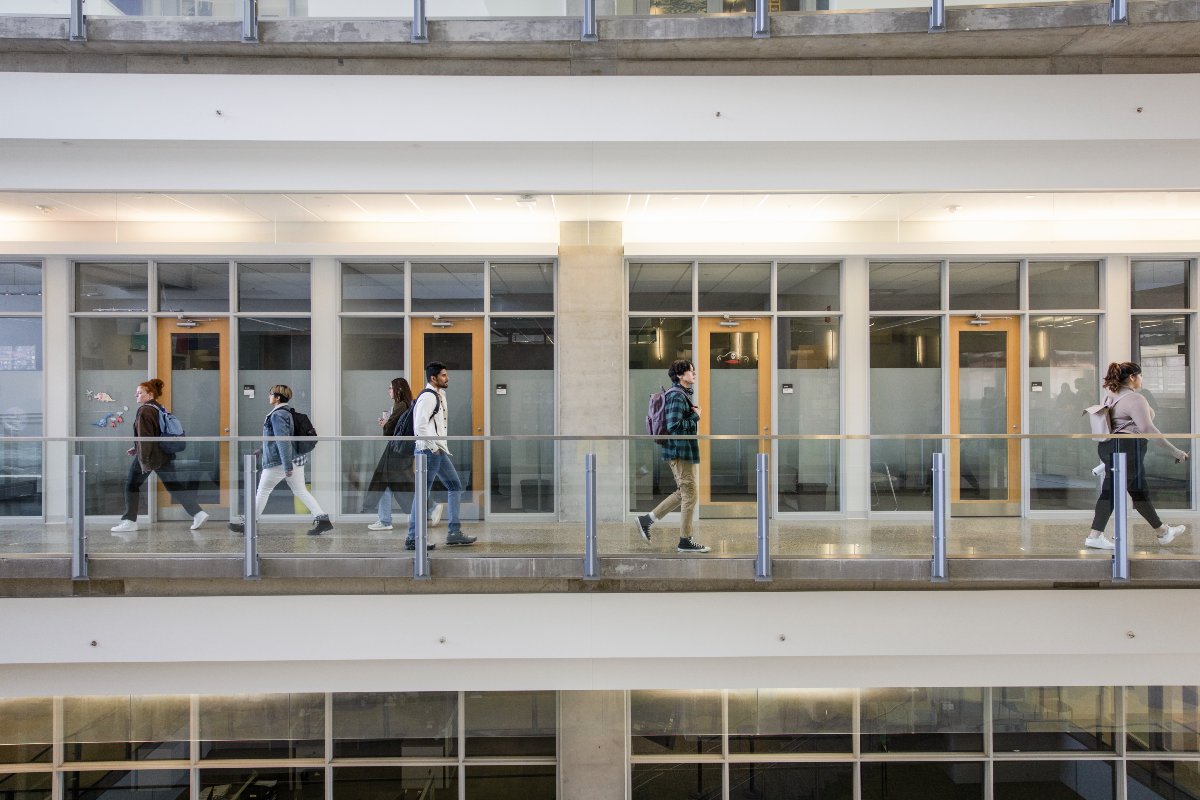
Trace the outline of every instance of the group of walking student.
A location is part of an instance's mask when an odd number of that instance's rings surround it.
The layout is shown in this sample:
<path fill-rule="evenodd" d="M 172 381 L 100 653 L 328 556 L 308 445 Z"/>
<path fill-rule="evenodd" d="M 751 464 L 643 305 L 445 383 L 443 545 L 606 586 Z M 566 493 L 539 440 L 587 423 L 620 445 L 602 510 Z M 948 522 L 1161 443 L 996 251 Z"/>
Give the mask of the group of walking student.
<path fill-rule="evenodd" d="M 378 519 L 366 527 L 374 531 L 392 530 L 392 499 L 412 490 L 414 454 L 425 454 L 429 492 L 436 478 L 446 487 L 447 503 L 434 506 L 431 520 L 436 526 L 444 509 L 448 510 L 447 546 L 471 546 L 477 539 L 462 533 L 460 515 L 462 484 L 447 444 L 448 414 L 445 391 L 450 379 L 446 364 L 435 361 L 425 365 L 426 386 L 414 397 L 405 378 L 393 378 L 388 390 L 393 402 L 392 412 L 382 424 L 386 437 L 405 436 L 409 424 L 415 441 L 411 449 L 405 446 L 406 439 L 388 442 L 367 486 L 367 509 L 377 509 Z M 1150 500 L 1144 464 L 1148 440 L 1129 435 L 1162 435 L 1153 422 L 1155 413 L 1141 392 L 1143 371 L 1135 362 L 1113 362 L 1106 371 L 1102 404 L 1111 434 L 1097 444 L 1104 478 L 1090 531 L 1083 544 L 1088 548 L 1113 549 L 1115 544 L 1103 533 L 1116 502 L 1112 466 L 1114 453 L 1127 453 L 1126 486 L 1135 508 L 1157 533 L 1158 544 L 1167 546 L 1185 531 L 1185 526 L 1163 524 Z M 661 459 L 669 466 L 677 488 L 654 509 L 635 518 L 636 532 L 649 544 L 654 526 L 677 507 L 681 516 L 677 552 L 691 554 L 709 553 L 710 548 L 693 540 L 692 531 L 696 520 L 699 449 L 695 438 L 702 409 L 692 402 L 697 381 L 696 367 L 690 360 L 676 360 L 666 372 L 672 384 L 661 396 Z M 165 385 L 158 378 L 139 383 L 134 393 L 138 406 L 133 422 L 135 444 L 127 452 L 132 457 L 125 486 L 125 511 L 112 531 L 119 535 L 137 531 L 139 493 L 150 473 L 155 471 L 167 491 L 192 517 L 191 530 L 199 529 L 210 516 L 198 505 L 195 488 L 175 474 L 175 450 L 154 439 L 168 434 L 163 428 L 169 414 L 159 401 Z M 274 385 L 268 395 L 270 409 L 263 420 L 262 467 L 256 493 L 255 516 L 261 516 L 272 490 L 283 480 L 315 518 L 308 535 L 321 535 L 334 527 L 304 483 L 308 453 L 296 447 L 295 411 L 290 407 L 292 391 L 287 385 Z M 414 551 L 418 500 L 414 491 L 404 547 Z M 1170 452 L 1177 464 L 1186 461 L 1189 455 L 1162 438 L 1152 440 Z M 244 522 L 232 521 L 228 527 L 235 532 L 244 532 Z"/>

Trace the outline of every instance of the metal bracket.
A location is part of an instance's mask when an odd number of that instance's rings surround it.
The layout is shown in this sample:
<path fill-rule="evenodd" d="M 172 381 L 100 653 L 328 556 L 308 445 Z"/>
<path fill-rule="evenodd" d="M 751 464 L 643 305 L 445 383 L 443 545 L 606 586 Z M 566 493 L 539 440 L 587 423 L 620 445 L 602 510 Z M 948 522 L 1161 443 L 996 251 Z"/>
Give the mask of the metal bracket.
<path fill-rule="evenodd" d="M 754 26 L 752 36 L 754 38 L 770 38 L 769 0 L 757 0 L 755 6 Z"/>
<path fill-rule="evenodd" d="M 939 32 L 945 32 L 946 28 L 946 23 L 945 4 L 944 0 L 931 0 L 931 4 L 929 26 L 928 30 L 932 33 Z"/>
<path fill-rule="evenodd" d="M 242 41 L 246 43 L 256 43 L 259 41 L 257 0 L 243 0 L 242 35 Z"/>
<path fill-rule="evenodd" d="M 1111 0 L 1110 15 L 1110 24 L 1128 24 L 1128 5 L 1127 0 Z"/>
<path fill-rule="evenodd" d="M 70 41 L 86 41 L 86 17 L 83 6 L 85 0 L 71 0 L 71 6 L 69 28 L 69 37 Z"/>
<path fill-rule="evenodd" d="M 583 7 L 581 34 L 580 42 L 599 42 L 595 0 L 584 0 Z"/>
<path fill-rule="evenodd" d="M 410 42 L 414 44 L 425 44 L 429 43 L 428 29 L 428 23 L 425 5 L 425 0 L 413 0 L 413 5 Z"/>

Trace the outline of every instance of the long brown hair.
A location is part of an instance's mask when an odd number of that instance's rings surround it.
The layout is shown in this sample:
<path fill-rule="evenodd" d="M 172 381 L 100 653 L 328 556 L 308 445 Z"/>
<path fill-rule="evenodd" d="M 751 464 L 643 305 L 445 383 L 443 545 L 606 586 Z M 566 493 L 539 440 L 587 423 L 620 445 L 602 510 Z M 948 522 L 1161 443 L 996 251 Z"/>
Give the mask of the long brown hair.
<path fill-rule="evenodd" d="M 407 406 L 412 406 L 413 396 L 410 385 L 404 377 L 398 377 L 391 380 L 391 384 L 394 406 L 400 405 L 402 402 Z"/>
<path fill-rule="evenodd" d="M 1109 364 L 1103 384 L 1105 388 L 1114 393 L 1118 392 L 1134 376 L 1141 374 L 1142 370 L 1139 364 L 1132 362 L 1114 362 Z"/>

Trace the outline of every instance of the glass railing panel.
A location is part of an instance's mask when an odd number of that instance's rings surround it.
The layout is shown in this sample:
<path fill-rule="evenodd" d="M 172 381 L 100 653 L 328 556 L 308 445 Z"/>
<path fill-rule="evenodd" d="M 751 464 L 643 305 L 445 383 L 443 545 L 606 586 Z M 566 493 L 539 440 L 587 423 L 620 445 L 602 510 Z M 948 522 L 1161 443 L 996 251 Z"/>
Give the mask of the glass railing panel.
<path fill-rule="evenodd" d="M 159 17 L 241 19 L 243 0 L 103 0 L 99 3 L 93 2 L 86 4 L 85 13 L 89 17 Z"/>
<path fill-rule="evenodd" d="M 260 20 L 292 18 L 358 18 L 377 19 L 412 18 L 412 0 L 258 0 L 258 15 Z"/>
<path fill-rule="evenodd" d="M 37 15 L 66 16 L 70 14 L 70 0 L 0 0 L 0 15 L 17 15 L 24 16 Z"/>
<path fill-rule="evenodd" d="M 426 0 L 426 11 L 428 19 L 438 19 L 461 18 L 467 19 L 539 17 L 552 18 L 579 18 L 581 14 L 581 4 L 563 0 Z"/>

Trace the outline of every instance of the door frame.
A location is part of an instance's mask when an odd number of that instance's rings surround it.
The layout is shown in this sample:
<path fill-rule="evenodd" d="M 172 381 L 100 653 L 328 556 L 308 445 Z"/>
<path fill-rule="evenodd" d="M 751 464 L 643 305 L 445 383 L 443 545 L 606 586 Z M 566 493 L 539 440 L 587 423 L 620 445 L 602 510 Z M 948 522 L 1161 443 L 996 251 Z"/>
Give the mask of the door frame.
<path fill-rule="evenodd" d="M 698 369 L 697 405 L 702 409 L 697 432 L 702 435 L 711 435 L 711 388 L 708 340 L 711 334 L 726 332 L 722 323 L 737 322 L 741 332 L 759 333 L 758 364 L 757 374 L 758 386 L 757 428 L 764 434 L 770 434 L 772 422 L 772 406 L 774 374 L 772 369 L 773 337 L 773 317 L 769 314 L 731 319 L 720 316 L 697 316 L 696 335 L 693 347 L 693 360 Z M 734 501 L 730 502 L 714 501 L 711 495 L 710 479 L 712 442 L 702 438 L 699 442 L 700 461 L 698 478 L 699 508 L 701 518 L 753 518 L 756 513 L 756 502 Z M 771 440 L 760 440 L 756 453 L 771 453 Z"/>
<path fill-rule="evenodd" d="M 952 516 L 1022 516 L 1026 484 L 1024 448 L 1020 439 L 1010 439 L 1007 443 L 1008 490 L 1006 499 L 961 500 L 960 459 L 961 440 L 952 438 L 949 442 L 949 499 Z M 993 316 L 982 316 L 989 321 L 989 330 L 1002 330 L 1009 334 L 1006 344 L 1006 432 L 1012 434 L 1023 433 L 1024 397 L 1022 393 L 1023 333 L 1024 325 L 1022 315 L 1016 313 L 1006 314 L 1001 312 Z M 947 323 L 947 350 L 948 430 L 952 435 L 961 433 L 959 365 L 959 334 L 980 326 L 972 324 L 973 315 L 950 314 Z"/>

